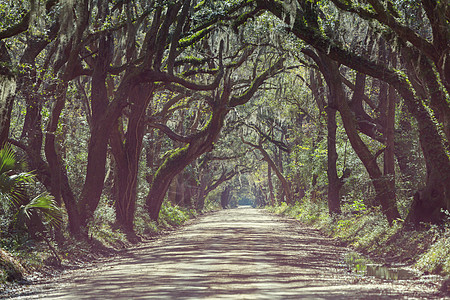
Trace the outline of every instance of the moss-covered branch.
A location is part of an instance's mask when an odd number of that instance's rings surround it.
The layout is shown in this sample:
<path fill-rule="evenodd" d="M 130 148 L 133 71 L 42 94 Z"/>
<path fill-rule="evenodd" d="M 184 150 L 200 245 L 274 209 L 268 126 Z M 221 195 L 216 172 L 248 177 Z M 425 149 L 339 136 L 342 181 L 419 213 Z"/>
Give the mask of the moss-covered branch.
<path fill-rule="evenodd" d="M 238 96 L 232 96 L 229 103 L 229 107 L 236 107 L 236 106 L 244 104 L 249 101 L 258 89 L 269 76 L 273 74 L 277 71 L 281 69 L 283 65 L 284 58 L 280 58 L 275 64 L 270 67 L 256 78 L 245 92 Z"/>

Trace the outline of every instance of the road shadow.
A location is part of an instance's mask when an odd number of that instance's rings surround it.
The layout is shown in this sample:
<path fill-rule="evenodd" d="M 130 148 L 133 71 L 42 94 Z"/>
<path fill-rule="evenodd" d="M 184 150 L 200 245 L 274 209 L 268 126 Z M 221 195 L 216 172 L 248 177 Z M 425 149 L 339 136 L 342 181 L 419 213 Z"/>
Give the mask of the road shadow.
<path fill-rule="evenodd" d="M 300 226 L 297 222 L 269 215 L 259 210 L 244 208 L 246 209 L 227 210 L 206 216 L 200 221 L 161 239 L 124 253 L 122 257 L 116 259 L 91 272 L 77 274 L 56 286 L 48 285 L 33 294 L 23 296 L 30 299 L 40 298 L 51 299 L 350 299 L 388 299 L 410 297 L 422 297 L 418 291 L 392 289 L 384 285 L 354 283 L 354 275 L 349 275 L 342 263 L 342 257 L 348 250 L 313 229 Z"/>

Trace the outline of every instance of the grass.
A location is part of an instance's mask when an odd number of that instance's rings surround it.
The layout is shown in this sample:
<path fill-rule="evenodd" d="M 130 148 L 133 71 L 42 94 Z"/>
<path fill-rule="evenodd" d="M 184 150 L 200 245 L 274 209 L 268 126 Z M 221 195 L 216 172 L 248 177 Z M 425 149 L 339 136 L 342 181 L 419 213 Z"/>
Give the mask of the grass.
<path fill-rule="evenodd" d="M 405 225 L 402 220 L 398 220 L 390 227 L 379 208 L 367 209 L 361 201 L 356 201 L 344 204 L 342 208 L 343 214 L 333 217 L 329 216 L 326 201 L 319 201 L 313 202 L 306 198 L 302 202 L 298 202 L 294 205 L 288 205 L 284 203 L 274 207 L 266 207 L 270 212 L 294 218 L 305 224 L 316 227 L 326 234 L 347 244 L 354 250 L 370 256 L 375 260 L 386 263 L 402 263 L 414 266 L 425 273 L 450 275 L 450 223 L 440 226 L 425 224 L 424 229 L 414 230 Z"/>

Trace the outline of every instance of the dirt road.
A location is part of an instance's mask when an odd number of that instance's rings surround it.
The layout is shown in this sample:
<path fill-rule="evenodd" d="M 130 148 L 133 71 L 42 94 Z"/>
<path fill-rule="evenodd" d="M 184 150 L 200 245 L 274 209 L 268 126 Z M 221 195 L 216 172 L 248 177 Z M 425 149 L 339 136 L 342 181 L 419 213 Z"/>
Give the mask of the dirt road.
<path fill-rule="evenodd" d="M 184 299 L 392 299 L 401 298 L 414 299 L 419 298 L 430 299 L 436 297 L 436 287 L 422 282 L 405 280 L 393 282 L 357 276 L 349 273 L 341 261 L 348 249 L 337 245 L 334 241 L 321 235 L 316 230 L 304 227 L 292 220 L 283 219 L 261 210 L 249 208 L 240 208 L 220 211 L 200 218 L 193 223 L 172 234 L 127 252 L 122 256 L 91 270 L 81 270 L 62 278 L 56 283 L 37 286 L 36 293 L 25 298 L 30 299 Z"/>

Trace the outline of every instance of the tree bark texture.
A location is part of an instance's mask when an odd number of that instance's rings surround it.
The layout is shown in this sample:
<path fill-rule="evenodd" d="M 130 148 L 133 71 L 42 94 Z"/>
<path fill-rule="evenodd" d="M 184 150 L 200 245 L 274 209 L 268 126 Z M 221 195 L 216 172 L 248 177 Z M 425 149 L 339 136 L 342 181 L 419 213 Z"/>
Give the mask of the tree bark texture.
<path fill-rule="evenodd" d="M 68 216 L 68 224 L 70 232 L 75 235 L 79 235 L 81 231 L 79 212 L 77 203 L 70 186 L 69 181 L 65 167 L 57 150 L 56 141 L 56 133 L 60 116 L 65 104 L 66 97 L 67 85 L 58 87 L 55 103 L 54 101 L 50 118 L 48 123 L 45 138 L 45 143 L 44 147 L 45 155 L 51 175 L 51 187 L 50 192 L 55 198 L 56 201 L 60 206 L 63 199 Z"/>
<path fill-rule="evenodd" d="M 338 177 L 337 170 L 337 160 L 338 156 L 336 150 L 336 132 L 337 128 L 336 119 L 336 110 L 330 107 L 326 107 L 327 121 L 327 165 L 328 187 L 328 206 L 330 215 L 336 214 L 340 214 L 341 210 L 340 191 L 343 185 L 343 181 Z"/>
<path fill-rule="evenodd" d="M 132 102 L 128 119 L 127 130 L 125 134 L 122 133 L 122 126 L 117 126 L 118 122 L 123 122 L 119 119 L 115 126 L 115 130 L 111 135 L 110 143 L 111 145 L 116 167 L 114 184 L 115 196 L 116 221 L 125 231 L 130 233 L 134 231 L 133 225 L 135 209 L 136 209 L 137 185 L 140 158 L 141 154 L 144 135 L 146 131 L 146 122 L 145 118 L 148 106 L 153 94 L 153 85 L 141 85 L 136 87 L 130 92 L 129 101 Z"/>

